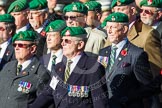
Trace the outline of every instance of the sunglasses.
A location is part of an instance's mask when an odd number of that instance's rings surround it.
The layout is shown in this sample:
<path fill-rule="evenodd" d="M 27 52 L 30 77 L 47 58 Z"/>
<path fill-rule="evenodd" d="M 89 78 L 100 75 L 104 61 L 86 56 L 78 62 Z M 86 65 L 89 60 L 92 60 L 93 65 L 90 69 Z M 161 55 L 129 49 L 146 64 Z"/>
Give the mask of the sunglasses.
<path fill-rule="evenodd" d="M 6 29 L 7 28 L 0 27 L 0 31 L 5 31 Z"/>
<path fill-rule="evenodd" d="M 67 44 L 71 44 L 72 42 L 72 40 L 66 39 L 62 39 L 62 43 L 63 42 Z"/>
<path fill-rule="evenodd" d="M 81 17 L 83 16 L 63 16 L 63 19 L 66 20 L 70 19 L 71 20 L 76 20 L 76 18 Z"/>
<path fill-rule="evenodd" d="M 154 14 L 151 10 L 147 10 L 141 9 L 139 11 L 140 13 L 144 13 L 143 12 L 149 15 L 153 15 Z"/>
<path fill-rule="evenodd" d="M 33 45 L 34 44 L 27 44 L 17 43 L 13 43 L 13 47 L 19 46 L 17 47 L 22 48 L 27 48 Z"/>

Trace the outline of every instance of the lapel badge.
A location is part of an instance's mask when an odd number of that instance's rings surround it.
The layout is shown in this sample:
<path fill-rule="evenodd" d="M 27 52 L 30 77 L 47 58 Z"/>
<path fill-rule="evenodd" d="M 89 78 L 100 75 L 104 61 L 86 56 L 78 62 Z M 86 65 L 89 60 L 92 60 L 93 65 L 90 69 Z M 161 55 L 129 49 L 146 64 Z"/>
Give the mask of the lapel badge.
<path fill-rule="evenodd" d="M 74 4 L 72 10 L 78 11 L 77 10 L 77 6 L 75 5 Z"/>
<path fill-rule="evenodd" d="M 57 70 L 60 72 L 63 70 L 60 68 Z"/>
<path fill-rule="evenodd" d="M 7 57 L 10 53 L 10 51 L 7 51 L 6 54 Z"/>
<path fill-rule="evenodd" d="M 123 59 L 120 57 L 117 59 L 120 61 Z"/>
<path fill-rule="evenodd" d="M 24 75 L 27 75 L 27 72 L 25 71 L 21 73 Z"/>

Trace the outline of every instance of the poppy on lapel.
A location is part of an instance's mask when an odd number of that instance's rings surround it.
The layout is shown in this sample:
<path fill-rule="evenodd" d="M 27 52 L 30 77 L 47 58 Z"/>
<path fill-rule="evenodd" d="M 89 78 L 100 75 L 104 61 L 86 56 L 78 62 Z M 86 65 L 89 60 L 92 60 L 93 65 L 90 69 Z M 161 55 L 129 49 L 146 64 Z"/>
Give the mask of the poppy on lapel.
<path fill-rule="evenodd" d="M 121 68 L 127 67 L 131 65 L 130 63 L 124 62 L 123 62 L 121 66 Z"/>

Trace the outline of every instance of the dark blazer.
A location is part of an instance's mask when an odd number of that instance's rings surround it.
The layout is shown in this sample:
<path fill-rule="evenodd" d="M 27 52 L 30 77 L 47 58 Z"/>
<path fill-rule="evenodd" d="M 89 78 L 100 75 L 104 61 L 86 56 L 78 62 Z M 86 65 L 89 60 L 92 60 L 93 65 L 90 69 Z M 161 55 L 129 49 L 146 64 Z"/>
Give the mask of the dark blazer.
<path fill-rule="evenodd" d="M 83 54 L 67 81 L 67 84 L 64 83 L 64 76 L 66 64 L 66 59 L 64 56 L 62 62 L 57 64 L 56 67 L 56 71 L 55 76 L 57 76 L 59 80 L 59 82 L 57 85 L 55 90 L 52 90 L 52 88 L 47 88 L 36 100 L 31 106 L 30 108 L 45 108 L 45 105 L 52 100 L 53 100 L 54 104 L 55 104 L 55 108 L 108 108 L 107 88 L 105 82 L 105 76 L 104 78 L 105 72 L 104 67 L 96 61 L 96 59 L 92 57 L 89 57 L 85 54 Z M 88 97 L 72 96 L 69 96 L 68 93 L 68 88 L 70 85 L 74 87 L 74 86 L 81 87 L 88 86 L 89 88 Z"/>
<path fill-rule="evenodd" d="M 50 62 L 51 53 L 49 53 L 47 54 L 42 56 L 40 59 L 41 64 L 43 64 L 45 68 L 48 68 L 49 60 Z"/>
<path fill-rule="evenodd" d="M 16 75 L 17 60 L 12 61 L 6 64 L 0 73 L 0 95 L 0 100 L 1 108 L 27 108 L 27 105 L 33 102 L 37 96 L 42 91 L 44 87 L 48 82 L 50 80 L 50 76 L 45 68 L 40 63 L 39 61 L 35 56 L 32 61 L 27 68 L 22 71 L 19 75 Z M 32 85 L 29 85 L 30 84 Z"/>
<path fill-rule="evenodd" d="M 125 99 L 120 100 L 122 97 L 126 97 L 129 93 L 137 89 L 141 86 L 148 83 L 152 79 L 152 75 L 150 71 L 150 66 L 148 60 L 147 54 L 141 49 L 135 46 L 128 41 L 127 42 L 122 49 L 113 66 L 111 70 L 110 71 L 106 70 L 106 75 L 108 91 L 110 104 L 110 108 L 143 108 L 143 106 L 142 99 L 134 101 L 129 103 L 129 100 Z M 111 46 L 108 46 L 100 51 L 99 56 L 105 56 L 109 58 L 111 50 Z M 123 52 L 124 50 L 124 54 Z"/>
<path fill-rule="evenodd" d="M 12 43 L 10 43 L 7 47 L 7 48 L 3 56 L 2 60 L 0 64 L 0 70 L 2 70 L 3 66 L 7 63 L 12 60 L 15 60 L 14 47 L 13 48 Z"/>

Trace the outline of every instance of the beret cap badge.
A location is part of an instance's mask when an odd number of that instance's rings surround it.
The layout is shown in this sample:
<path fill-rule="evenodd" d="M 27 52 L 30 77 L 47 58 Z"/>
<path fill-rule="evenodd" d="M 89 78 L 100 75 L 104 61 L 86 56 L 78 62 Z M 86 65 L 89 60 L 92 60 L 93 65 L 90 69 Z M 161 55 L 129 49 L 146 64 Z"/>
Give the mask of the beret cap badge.
<path fill-rule="evenodd" d="M 75 4 L 73 7 L 74 8 L 72 9 L 77 11 L 77 6 Z"/>
<path fill-rule="evenodd" d="M 151 5 L 153 1 L 154 0 L 148 0 L 148 5 Z"/>
<path fill-rule="evenodd" d="M 14 9 L 15 11 L 18 10 L 19 10 L 19 6 L 17 4 Z"/>
<path fill-rule="evenodd" d="M 70 36 L 70 31 L 68 29 L 65 34 L 66 36 Z"/>
<path fill-rule="evenodd" d="M 49 31 L 52 32 L 53 30 L 53 29 L 50 25 L 49 27 Z"/>
<path fill-rule="evenodd" d="M 20 33 L 19 39 L 23 39 L 22 33 L 21 35 Z"/>
<path fill-rule="evenodd" d="M 117 0 L 117 4 L 116 2 L 117 6 L 119 6 L 121 5 L 121 2 L 118 0 Z"/>
<path fill-rule="evenodd" d="M 115 17 L 113 15 L 111 19 L 113 21 L 115 21 Z"/>

